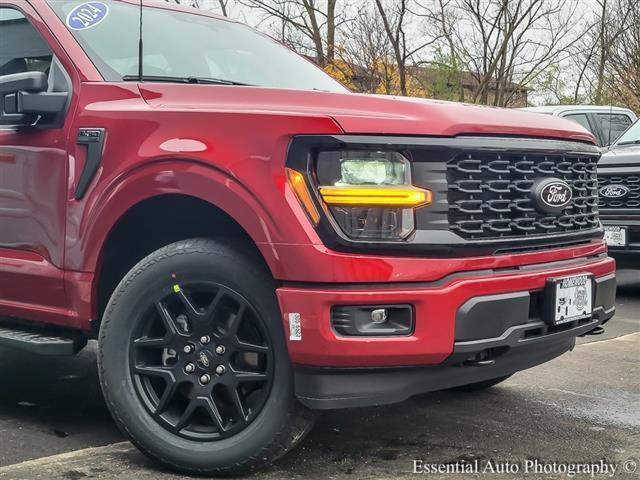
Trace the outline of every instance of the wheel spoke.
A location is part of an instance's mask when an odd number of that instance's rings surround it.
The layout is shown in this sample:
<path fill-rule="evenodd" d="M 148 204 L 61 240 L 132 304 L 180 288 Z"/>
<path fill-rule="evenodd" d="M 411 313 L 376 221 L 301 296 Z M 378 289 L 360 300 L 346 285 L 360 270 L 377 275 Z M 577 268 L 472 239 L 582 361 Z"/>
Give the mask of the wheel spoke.
<path fill-rule="evenodd" d="M 134 345 L 138 347 L 146 347 L 153 348 L 166 347 L 170 342 L 169 336 L 161 338 L 153 337 L 142 337 L 138 339 L 134 340 Z"/>
<path fill-rule="evenodd" d="M 208 414 L 214 422 L 218 428 L 220 432 L 224 432 L 226 429 L 224 426 L 222 418 L 218 409 L 215 403 L 211 397 L 202 398 L 203 405 Z"/>
<path fill-rule="evenodd" d="M 242 420 L 246 421 L 248 417 L 247 413 L 246 413 L 239 394 L 237 386 L 229 388 L 231 397 L 235 407 Z"/>
<path fill-rule="evenodd" d="M 242 303 L 237 312 L 233 316 L 229 324 L 229 334 L 235 337 L 236 336 L 246 310 L 246 304 Z"/>
<path fill-rule="evenodd" d="M 269 347 L 250 343 L 238 340 L 236 340 L 236 347 L 239 351 L 253 353 L 265 353 L 265 354 L 269 351 Z"/>
<path fill-rule="evenodd" d="M 186 309 L 187 316 L 188 316 L 192 319 L 197 319 L 203 317 L 203 312 L 201 312 L 193 302 L 189 294 L 184 291 L 184 289 L 179 289 L 178 296 Z"/>
<path fill-rule="evenodd" d="M 266 373 L 257 372 L 235 371 L 234 374 L 236 380 L 239 383 L 254 381 L 265 381 L 269 378 Z"/>
<path fill-rule="evenodd" d="M 216 425 L 220 432 L 224 432 L 225 430 L 218 408 L 210 397 L 199 396 L 191 400 L 176 424 L 175 423 L 175 428 L 179 431 L 189 425 L 189 422 L 194 413 L 198 408 L 202 408 Z"/>
<path fill-rule="evenodd" d="M 204 314 L 208 320 L 212 320 L 214 319 L 216 311 L 221 301 L 225 295 L 221 288 L 215 296 L 211 303 L 207 308 Z"/>
<path fill-rule="evenodd" d="M 172 337 L 178 334 L 178 329 L 174 320 L 171 316 L 164 303 L 160 302 L 155 302 L 155 306 L 161 318 L 162 322 L 166 329 L 166 333 L 167 337 Z"/>
<path fill-rule="evenodd" d="M 139 365 L 141 366 L 136 365 L 134 368 L 135 373 L 139 375 L 148 376 L 153 376 L 163 378 L 165 381 L 175 383 L 176 379 L 171 369 L 166 367 Z"/>
<path fill-rule="evenodd" d="M 155 414 L 160 415 L 166 411 L 171 401 L 174 397 L 177 392 L 180 385 L 177 381 L 168 381 L 165 387 L 165 389 L 156 407 Z"/>
<path fill-rule="evenodd" d="M 193 415 L 199 403 L 197 399 L 191 399 L 187 406 L 175 425 L 175 430 L 179 431 L 189 425 L 189 421 Z"/>

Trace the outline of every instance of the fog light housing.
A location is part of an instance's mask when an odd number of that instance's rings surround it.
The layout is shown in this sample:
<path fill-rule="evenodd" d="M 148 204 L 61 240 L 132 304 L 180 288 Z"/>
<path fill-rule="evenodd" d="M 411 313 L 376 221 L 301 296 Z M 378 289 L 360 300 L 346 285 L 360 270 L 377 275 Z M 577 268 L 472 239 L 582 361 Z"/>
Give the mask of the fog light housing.
<path fill-rule="evenodd" d="M 335 332 L 343 336 L 407 336 L 412 334 L 414 329 L 414 314 L 412 305 L 373 305 L 371 306 L 334 306 L 331 311 L 331 323 Z"/>

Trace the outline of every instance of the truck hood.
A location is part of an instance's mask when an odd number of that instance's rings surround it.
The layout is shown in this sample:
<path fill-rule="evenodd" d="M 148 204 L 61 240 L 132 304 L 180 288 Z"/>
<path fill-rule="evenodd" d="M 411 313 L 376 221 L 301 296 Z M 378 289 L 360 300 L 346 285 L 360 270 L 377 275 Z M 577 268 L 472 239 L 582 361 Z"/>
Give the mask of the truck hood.
<path fill-rule="evenodd" d="M 626 146 L 612 147 L 609 151 L 604 152 L 599 163 L 599 166 L 621 165 L 629 165 L 640 166 L 640 145 L 630 145 Z"/>
<path fill-rule="evenodd" d="M 593 135 L 577 123 L 552 116 L 509 109 L 503 109 L 458 103 L 403 97 L 279 89 L 250 87 L 207 85 L 189 85 L 145 82 L 139 85 L 142 96 L 149 105 L 161 109 L 232 111 L 252 113 L 281 114 L 296 116 L 320 116 L 333 118 L 346 134 L 406 135 L 443 136 L 452 137 L 460 135 L 497 135 L 567 139 L 596 143 Z"/>

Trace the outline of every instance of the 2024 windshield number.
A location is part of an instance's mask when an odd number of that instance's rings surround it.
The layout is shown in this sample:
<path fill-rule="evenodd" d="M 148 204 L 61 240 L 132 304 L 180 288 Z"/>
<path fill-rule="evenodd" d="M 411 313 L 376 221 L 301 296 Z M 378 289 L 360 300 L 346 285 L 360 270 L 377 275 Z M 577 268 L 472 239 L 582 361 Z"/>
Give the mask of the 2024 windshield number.
<path fill-rule="evenodd" d="M 87 5 L 87 6 L 81 9 L 78 13 L 71 17 L 71 20 L 76 20 L 80 22 L 85 28 L 90 26 L 100 13 L 102 13 L 100 9 L 91 5 Z"/>

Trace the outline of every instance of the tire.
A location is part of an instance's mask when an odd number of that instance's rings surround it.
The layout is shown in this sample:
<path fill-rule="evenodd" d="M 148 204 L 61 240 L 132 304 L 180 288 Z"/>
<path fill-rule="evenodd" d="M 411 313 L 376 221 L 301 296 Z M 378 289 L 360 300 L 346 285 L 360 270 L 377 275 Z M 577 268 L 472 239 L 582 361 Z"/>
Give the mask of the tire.
<path fill-rule="evenodd" d="M 482 391 L 492 387 L 501 383 L 508 379 L 513 375 L 508 375 L 502 377 L 475 383 L 464 385 L 450 389 L 454 391 L 469 392 L 473 392 Z"/>
<path fill-rule="evenodd" d="M 136 265 L 121 282 L 110 299 L 100 328 L 98 364 L 101 384 L 108 408 L 119 427 L 140 450 L 155 461 L 175 471 L 203 475 L 242 475 L 279 458 L 301 441 L 313 425 L 315 414 L 298 403 L 294 393 L 292 367 L 288 356 L 283 326 L 271 274 L 246 251 L 209 239 L 193 239 L 172 244 L 153 253 Z"/>

